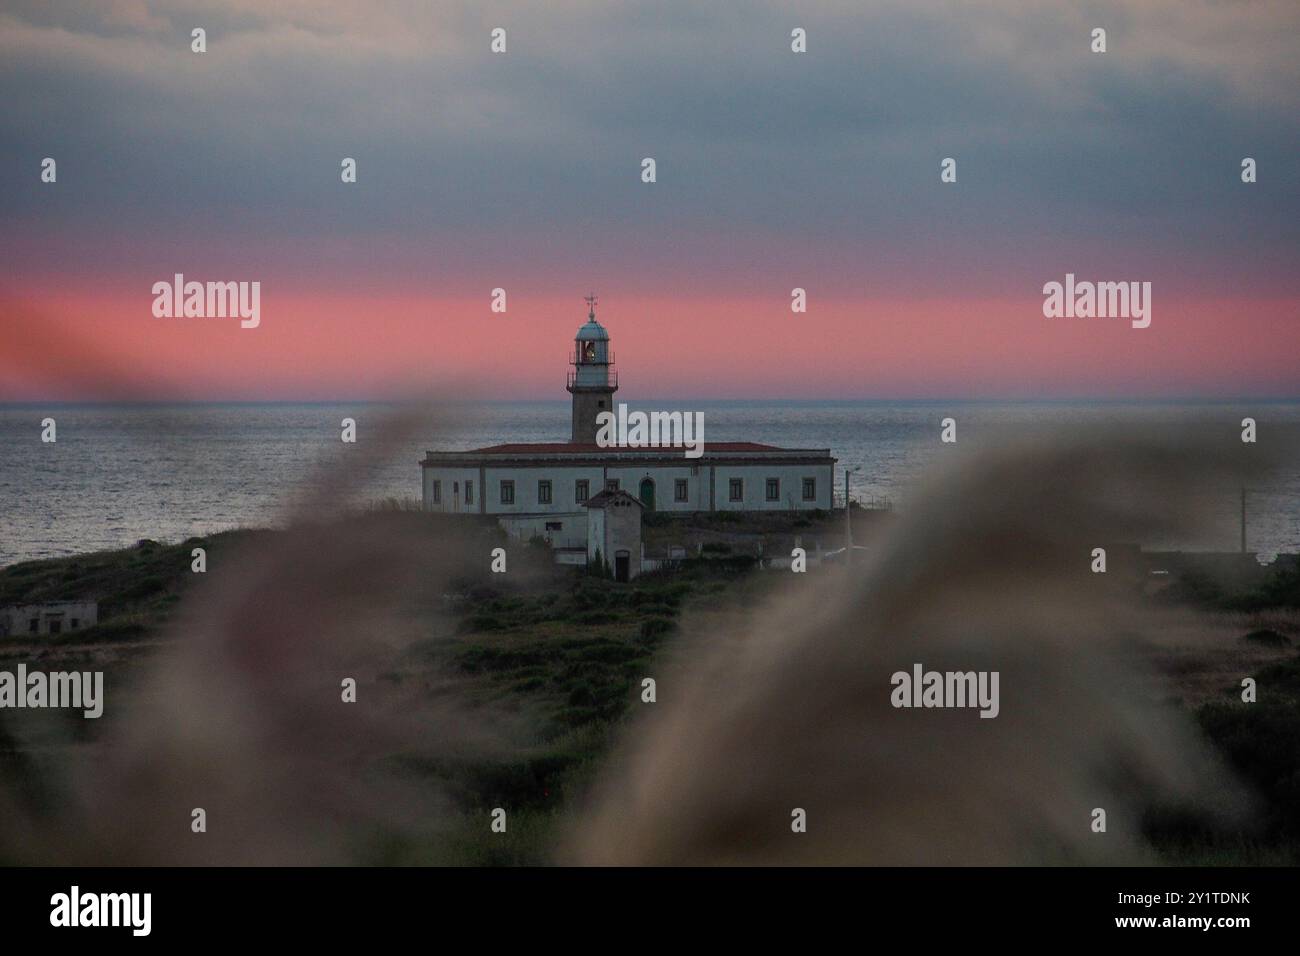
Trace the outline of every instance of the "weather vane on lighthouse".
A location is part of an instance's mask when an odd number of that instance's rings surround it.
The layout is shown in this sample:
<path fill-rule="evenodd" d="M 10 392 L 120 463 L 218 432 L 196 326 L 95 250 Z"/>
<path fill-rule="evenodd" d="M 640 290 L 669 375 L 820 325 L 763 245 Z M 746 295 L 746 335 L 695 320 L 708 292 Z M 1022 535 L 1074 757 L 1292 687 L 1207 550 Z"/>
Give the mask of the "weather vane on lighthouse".
<path fill-rule="evenodd" d="M 584 297 L 584 301 L 589 305 L 589 319 L 594 321 L 595 317 L 595 307 L 597 300 L 596 295 L 592 292 L 588 296 Z"/>

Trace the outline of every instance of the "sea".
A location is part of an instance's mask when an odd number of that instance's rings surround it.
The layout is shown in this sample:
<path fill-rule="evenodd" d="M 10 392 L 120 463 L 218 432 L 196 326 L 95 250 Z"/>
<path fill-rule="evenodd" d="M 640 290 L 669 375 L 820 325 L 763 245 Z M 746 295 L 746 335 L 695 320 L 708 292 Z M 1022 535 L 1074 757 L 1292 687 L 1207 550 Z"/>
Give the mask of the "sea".
<path fill-rule="evenodd" d="M 295 506 L 325 488 L 340 465 L 353 465 L 356 478 L 345 491 L 348 506 L 419 502 L 420 460 L 427 449 L 469 448 L 507 442 L 564 441 L 568 436 L 570 409 L 567 401 L 481 403 L 470 410 L 421 411 L 384 403 L 91 404 L 0 404 L 0 565 L 128 546 L 146 538 L 170 543 L 226 529 L 279 526 Z M 937 440 L 942 418 L 958 421 L 958 441 L 976 441 L 982 430 L 1137 422 L 1217 422 L 1231 435 L 1245 416 L 1256 418 L 1262 431 L 1277 423 L 1300 425 L 1300 402 L 1228 404 L 917 402 L 859 401 L 629 401 L 630 408 L 691 410 L 704 414 L 706 441 L 754 441 L 799 448 L 828 448 L 837 459 L 836 500 L 843 502 L 844 467 L 850 468 L 849 491 L 855 502 L 906 511 L 912 493 L 945 447 Z M 1266 560 L 1275 554 L 1300 552 L 1300 468 L 1248 491 L 1248 547 Z M 1174 543 L 1193 550 L 1237 550 L 1240 487 L 1226 487 L 1204 504 L 1218 519 L 1213 532 L 1199 540 Z M 411 425 L 391 442 L 372 441 L 395 418 Z M 339 439 L 344 418 L 356 420 L 357 444 L 347 446 Z M 55 419 L 55 442 L 42 442 L 43 419 Z"/>

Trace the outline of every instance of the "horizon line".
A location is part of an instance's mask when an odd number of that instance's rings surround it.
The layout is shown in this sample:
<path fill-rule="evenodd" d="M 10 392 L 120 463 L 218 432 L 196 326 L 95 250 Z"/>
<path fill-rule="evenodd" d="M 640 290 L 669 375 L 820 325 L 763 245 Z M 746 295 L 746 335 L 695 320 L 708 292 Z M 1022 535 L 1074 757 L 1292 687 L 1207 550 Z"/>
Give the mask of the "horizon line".
<path fill-rule="evenodd" d="M 666 401 L 674 403 L 726 404 L 731 403 L 848 404 L 1075 404 L 1124 405 L 1193 404 L 1220 405 L 1250 403 L 1283 404 L 1300 403 L 1300 394 L 1288 396 L 1252 395 L 1230 396 L 1155 396 L 977 397 L 776 397 L 744 396 L 732 398 L 715 398 L 701 397 L 662 399 L 653 396 L 620 402 L 626 404 Z M 423 404 L 422 399 L 409 397 L 364 397 L 344 396 L 335 398 L 228 398 L 206 399 L 171 398 L 110 399 L 28 399 L 0 400 L 0 408 L 123 406 L 201 406 L 333 405 L 344 404 L 383 405 Z M 568 404 L 568 400 L 560 398 L 521 398 L 437 400 L 431 404 L 458 405 Z"/>

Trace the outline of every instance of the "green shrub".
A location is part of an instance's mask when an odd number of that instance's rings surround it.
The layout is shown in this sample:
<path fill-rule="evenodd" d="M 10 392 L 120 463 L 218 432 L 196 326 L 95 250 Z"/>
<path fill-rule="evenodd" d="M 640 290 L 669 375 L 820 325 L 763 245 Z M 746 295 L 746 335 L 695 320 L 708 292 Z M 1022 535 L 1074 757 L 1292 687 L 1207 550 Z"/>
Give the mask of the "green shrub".
<path fill-rule="evenodd" d="M 574 687 L 571 691 L 568 697 L 568 702 L 571 707 L 589 707 L 595 704 L 595 695 L 589 683 L 583 682 Z"/>
<path fill-rule="evenodd" d="M 167 579 L 161 575 L 148 575 L 140 578 L 134 583 L 125 588 L 116 595 L 119 600 L 135 600 L 149 596 L 165 589 L 167 585 Z"/>
<path fill-rule="evenodd" d="M 135 620 L 117 620 L 103 623 L 84 629 L 66 631 L 59 635 L 59 640 L 93 643 L 109 643 L 133 641 L 142 638 L 147 632 L 146 626 Z"/>
<path fill-rule="evenodd" d="M 640 657 L 639 652 L 625 644 L 609 640 L 600 640 L 592 642 L 578 652 L 578 657 L 584 661 L 616 664 Z"/>
<path fill-rule="evenodd" d="M 652 617 L 642 621 L 640 628 L 640 637 L 643 641 L 651 642 L 671 632 L 675 625 L 673 619 L 666 617 Z"/>
<path fill-rule="evenodd" d="M 665 616 L 669 617 L 677 615 L 679 609 L 676 605 L 662 602 L 642 604 L 639 609 L 642 614 L 649 616 Z"/>
<path fill-rule="evenodd" d="M 1266 829 L 1270 838 L 1283 837 L 1292 841 L 1300 840 L 1300 746 L 1300 706 L 1294 700 L 1272 703 L 1262 700 L 1256 704 L 1220 703 L 1205 705 L 1197 714 L 1203 730 L 1225 756 L 1232 767 L 1253 786 L 1263 799 L 1264 805 L 1259 821 Z M 1260 673 L 1260 685 L 1264 693 L 1278 693 L 1268 682 L 1267 670 Z"/>
<path fill-rule="evenodd" d="M 461 631 L 498 631 L 506 629 L 508 625 L 498 616 L 488 613 L 478 613 L 472 615 L 463 622 Z"/>
<path fill-rule="evenodd" d="M 576 623 L 584 625 L 601 625 L 613 623 L 619 621 L 619 616 L 604 609 L 592 609 L 576 613 L 573 618 Z"/>

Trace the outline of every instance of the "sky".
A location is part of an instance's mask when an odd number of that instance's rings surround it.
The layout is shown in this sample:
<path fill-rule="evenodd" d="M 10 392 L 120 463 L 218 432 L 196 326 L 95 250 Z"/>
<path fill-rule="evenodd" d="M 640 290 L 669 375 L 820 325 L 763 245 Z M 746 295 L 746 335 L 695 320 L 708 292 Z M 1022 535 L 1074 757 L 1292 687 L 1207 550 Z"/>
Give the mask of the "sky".
<path fill-rule="evenodd" d="M 994 399 L 1300 397 L 1300 4 L 1182 0 L 1048 4 L 1025 0 L 836 2 L 514 2 L 217 0 L 6 0 L 0 29 L 0 401 L 111 399 L 234 400 L 380 398 L 464 386 L 492 399 L 562 398 L 567 353 L 594 289 L 628 397 Z M 1045 318 L 1043 286 L 1070 273 L 1082 280 L 1151 282 L 1151 327 L 1138 330 L 1122 318 Z M 236 319 L 154 317 L 152 286 L 180 272 L 193 281 L 260 281 L 260 326 L 244 330 Z M 342 158 L 357 160 L 357 182 L 341 182 Z M 1241 182 L 1242 158 L 1256 160 L 1258 182 Z M 506 54 L 489 50 L 494 27 L 506 29 Z M 957 182 L 940 182 L 940 162 L 956 159 Z M 791 312 L 793 288 L 807 289 L 807 312 Z M 191 52 L 192 28 L 206 29 L 207 52 Z M 807 30 L 807 53 L 790 51 L 794 28 Z M 57 160 L 57 182 L 41 182 L 43 158 Z M 506 289 L 506 313 L 491 311 L 492 289 Z M 1106 29 L 1106 53 L 1090 51 L 1095 27 Z M 656 159 L 656 182 L 641 181 L 643 158 Z"/>

